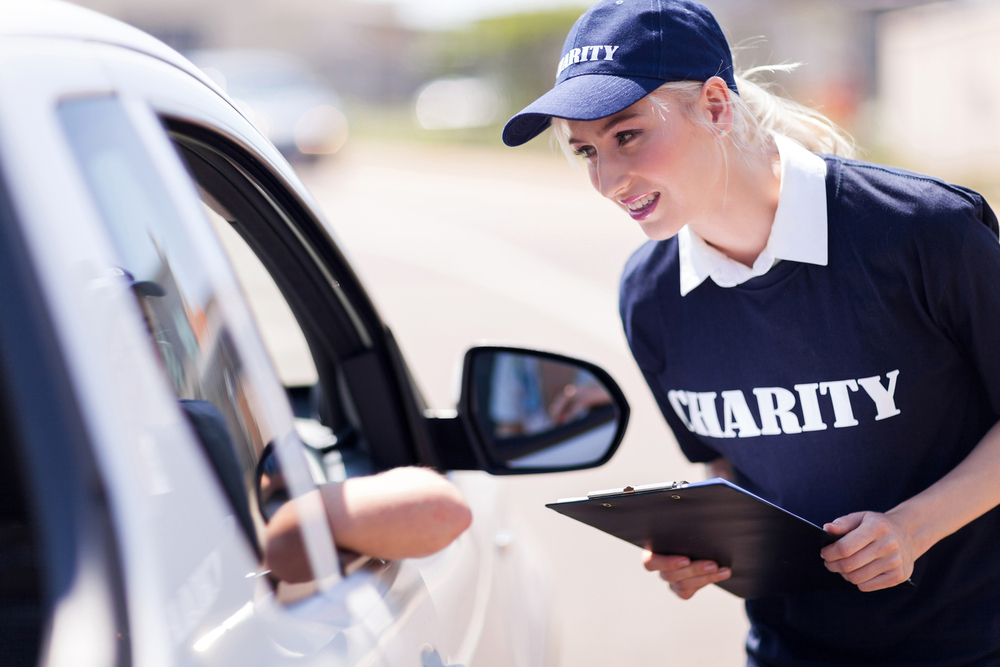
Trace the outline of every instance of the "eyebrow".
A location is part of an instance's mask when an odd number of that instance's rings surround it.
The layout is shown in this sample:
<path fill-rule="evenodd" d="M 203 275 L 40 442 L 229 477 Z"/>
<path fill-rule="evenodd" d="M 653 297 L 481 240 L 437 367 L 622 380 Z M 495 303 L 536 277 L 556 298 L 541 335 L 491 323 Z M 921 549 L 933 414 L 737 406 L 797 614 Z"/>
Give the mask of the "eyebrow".
<path fill-rule="evenodd" d="M 598 131 L 598 136 L 604 136 L 611 128 L 617 124 L 631 119 L 642 114 L 637 109 L 626 113 L 617 114 L 609 118 Z M 584 141 L 570 136 L 567 143 L 584 143 Z"/>

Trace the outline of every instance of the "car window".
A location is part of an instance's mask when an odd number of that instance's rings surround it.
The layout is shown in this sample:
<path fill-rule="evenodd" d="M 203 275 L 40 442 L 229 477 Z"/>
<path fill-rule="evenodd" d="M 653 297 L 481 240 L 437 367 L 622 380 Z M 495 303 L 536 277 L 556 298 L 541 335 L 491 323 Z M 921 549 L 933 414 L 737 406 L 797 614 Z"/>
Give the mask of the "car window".
<path fill-rule="evenodd" d="M 344 452 L 349 440 L 358 440 L 359 432 L 353 422 L 344 418 L 341 424 L 325 423 L 321 415 L 318 371 L 306 338 L 289 305 L 269 272 L 246 242 L 227 220 L 203 200 L 205 210 L 233 266 L 265 345 L 293 407 L 297 432 L 309 449 L 310 460 L 316 464 L 320 481 L 338 482 L 345 480 L 349 475 L 368 474 L 371 470 L 366 456 L 346 456 L 354 465 L 346 466 Z M 351 454 L 359 450 L 353 446 Z"/>
<path fill-rule="evenodd" d="M 58 108 L 59 117 L 93 199 L 116 250 L 116 256 L 106 258 L 109 269 L 121 278 L 124 289 L 130 290 L 139 306 L 159 368 L 177 398 L 177 403 L 207 453 L 239 521 L 260 556 L 265 551 L 267 519 L 290 495 L 273 451 L 285 441 L 284 429 L 269 416 L 275 413 L 264 405 L 268 393 L 248 370 L 250 359 L 225 302 L 232 297 L 218 291 L 203 261 L 204 255 L 187 233 L 174 202 L 121 103 L 113 96 L 67 101 Z"/>
<path fill-rule="evenodd" d="M 332 268 L 318 259 L 316 249 L 291 225 L 289 212 L 278 203 L 289 196 L 272 183 L 269 191 L 235 164 L 230 156 L 238 151 L 219 137 L 207 137 L 204 132 L 196 138 L 174 129 L 172 138 L 198 187 L 209 217 L 233 265 L 295 411 L 296 427 L 323 481 L 336 481 L 411 462 L 386 455 L 401 437 L 388 431 L 400 417 L 399 412 L 381 393 L 379 368 L 368 331 L 353 308 Z"/>
<path fill-rule="evenodd" d="M 232 264 L 280 380 L 285 387 L 308 387 L 318 383 L 318 375 L 313 358 L 304 335 L 280 290 L 263 265 L 247 244 L 225 219 L 206 204 L 204 208 Z"/>

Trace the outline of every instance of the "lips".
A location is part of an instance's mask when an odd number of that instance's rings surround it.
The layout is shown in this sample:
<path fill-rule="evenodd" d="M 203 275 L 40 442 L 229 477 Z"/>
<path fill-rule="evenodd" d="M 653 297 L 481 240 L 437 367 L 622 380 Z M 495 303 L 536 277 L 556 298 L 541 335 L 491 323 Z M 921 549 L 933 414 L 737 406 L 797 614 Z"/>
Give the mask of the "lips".
<path fill-rule="evenodd" d="M 619 200 L 627 209 L 631 217 L 636 220 L 642 220 L 649 216 L 656 207 L 661 195 L 657 192 L 643 194 L 635 197 Z"/>

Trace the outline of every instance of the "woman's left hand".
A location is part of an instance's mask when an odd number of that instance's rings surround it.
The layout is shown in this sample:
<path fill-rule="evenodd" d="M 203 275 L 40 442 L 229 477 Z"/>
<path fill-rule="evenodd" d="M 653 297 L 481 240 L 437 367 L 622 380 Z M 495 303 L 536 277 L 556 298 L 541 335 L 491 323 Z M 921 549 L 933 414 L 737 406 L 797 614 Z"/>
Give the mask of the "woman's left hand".
<path fill-rule="evenodd" d="M 838 518 L 834 522 L 824 525 L 824 530 L 834 535 L 842 536 L 838 541 L 823 548 L 821 554 L 828 570 L 839 573 L 849 582 L 858 586 L 861 591 L 868 592 L 893 587 L 908 580 L 912 574 L 915 555 L 908 531 L 901 521 L 888 514 L 873 512 L 857 512 Z"/>

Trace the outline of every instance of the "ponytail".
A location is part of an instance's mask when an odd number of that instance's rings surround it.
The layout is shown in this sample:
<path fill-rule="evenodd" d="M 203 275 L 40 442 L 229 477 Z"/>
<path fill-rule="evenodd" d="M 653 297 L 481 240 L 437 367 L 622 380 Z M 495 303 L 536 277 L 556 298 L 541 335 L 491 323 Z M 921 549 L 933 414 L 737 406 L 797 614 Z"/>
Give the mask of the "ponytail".
<path fill-rule="evenodd" d="M 757 67 L 736 75 L 736 81 L 740 98 L 752 118 L 747 130 L 758 135 L 768 136 L 772 133 L 782 134 L 798 142 L 812 152 L 833 154 L 851 158 L 857 156 L 857 146 L 852 137 L 818 111 L 768 91 L 768 85 L 759 81 L 760 72 L 792 71 L 797 65 Z M 743 105 L 737 103 L 734 107 L 734 114 Z"/>

